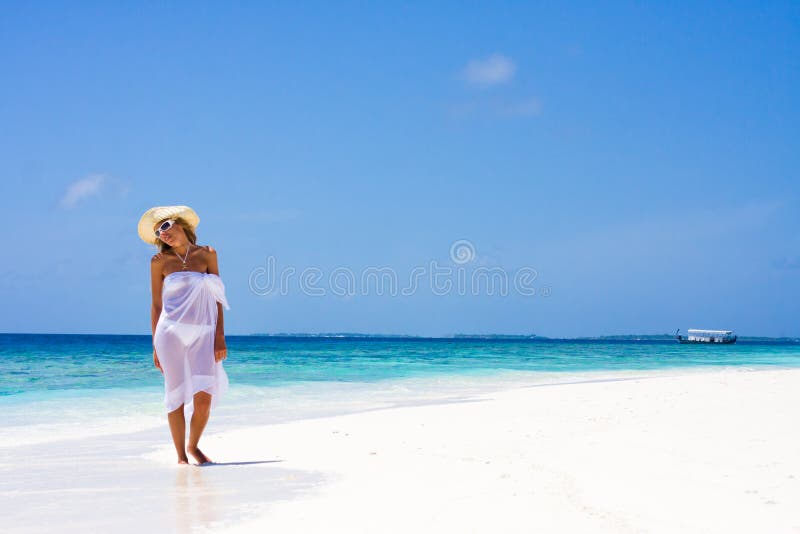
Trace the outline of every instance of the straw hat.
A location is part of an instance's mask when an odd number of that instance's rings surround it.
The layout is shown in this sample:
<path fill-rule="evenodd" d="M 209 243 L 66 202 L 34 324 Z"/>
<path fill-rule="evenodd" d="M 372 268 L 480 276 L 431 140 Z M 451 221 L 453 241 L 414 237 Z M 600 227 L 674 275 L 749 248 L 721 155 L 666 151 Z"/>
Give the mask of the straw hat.
<path fill-rule="evenodd" d="M 200 219 L 193 209 L 187 206 L 159 206 L 148 209 L 141 217 L 138 224 L 138 232 L 141 239 L 149 244 L 157 244 L 157 239 L 154 233 L 154 229 L 155 224 L 166 219 L 183 218 L 194 230 L 199 223 Z"/>

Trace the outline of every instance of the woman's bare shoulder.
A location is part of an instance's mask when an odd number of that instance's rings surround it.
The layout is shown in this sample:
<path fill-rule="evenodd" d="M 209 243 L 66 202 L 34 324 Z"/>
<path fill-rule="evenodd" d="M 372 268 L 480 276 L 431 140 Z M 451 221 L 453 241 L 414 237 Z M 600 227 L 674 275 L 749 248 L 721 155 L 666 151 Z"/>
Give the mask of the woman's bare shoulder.
<path fill-rule="evenodd" d="M 216 250 L 212 246 L 208 245 L 202 245 L 200 247 L 206 263 L 206 268 L 207 272 L 215 274 L 219 274 L 218 262 Z"/>

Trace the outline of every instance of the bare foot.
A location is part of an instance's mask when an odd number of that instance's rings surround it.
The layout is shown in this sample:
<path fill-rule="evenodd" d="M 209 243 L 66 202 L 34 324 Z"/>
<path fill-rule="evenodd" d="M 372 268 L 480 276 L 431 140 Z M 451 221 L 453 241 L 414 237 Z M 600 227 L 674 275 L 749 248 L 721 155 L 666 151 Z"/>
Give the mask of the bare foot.
<path fill-rule="evenodd" d="M 178 464 L 188 464 L 188 457 L 184 456 L 185 457 L 179 457 L 178 460 Z"/>
<path fill-rule="evenodd" d="M 193 456 L 198 463 L 198 465 L 202 465 L 208 463 L 213 463 L 213 461 L 204 454 L 199 448 L 195 446 L 196 447 L 187 447 L 187 452 Z"/>

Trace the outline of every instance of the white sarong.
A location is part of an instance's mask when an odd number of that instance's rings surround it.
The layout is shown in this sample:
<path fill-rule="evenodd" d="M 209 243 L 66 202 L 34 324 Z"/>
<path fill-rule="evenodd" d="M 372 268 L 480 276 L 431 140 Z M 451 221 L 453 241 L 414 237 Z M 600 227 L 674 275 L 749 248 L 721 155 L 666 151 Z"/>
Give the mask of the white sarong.
<path fill-rule="evenodd" d="M 219 275 L 192 271 L 177 271 L 166 276 L 163 281 L 162 298 L 162 310 L 157 323 L 154 336 L 154 346 L 164 374 L 165 386 L 165 404 L 168 412 L 176 411 L 183 403 L 187 413 L 192 413 L 193 395 L 203 390 L 212 395 L 212 407 L 228 387 L 228 378 L 221 362 L 215 362 L 214 343 L 218 313 L 217 302 L 221 303 L 225 309 L 230 309 L 225 296 L 224 285 Z"/>

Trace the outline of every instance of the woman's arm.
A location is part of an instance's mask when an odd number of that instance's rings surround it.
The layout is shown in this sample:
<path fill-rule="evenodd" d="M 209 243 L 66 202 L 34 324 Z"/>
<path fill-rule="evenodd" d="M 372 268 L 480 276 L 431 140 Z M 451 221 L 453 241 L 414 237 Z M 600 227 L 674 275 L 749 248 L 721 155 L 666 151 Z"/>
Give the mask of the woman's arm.
<path fill-rule="evenodd" d="M 222 304 L 218 302 L 217 303 L 218 315 L 216 327 L 216 336 L 224 336 L 224 320 Z"/>
<path fill-rule="evenodd" d="M 155 347 L 155 331 L 162 308 L 162 297 L 163 275 L 162 258 L 160 253 L 155 255 L 151 259 L 151 290 L 152 294 L 151 311 L 151 322 L 153 337 L 153 363 L 163 374 L 163 370 L 159 361 Z"/>
<path fill-rule="evenodd" d="M 218 313 L 215 334 L 215 339 L 214 348 L 216 361 L 224 360 L 227 356 L 227 350 L 224 335 L 224 321 L 223 308 L 221 303 L 217 302 L 217 309 Z M 219 270 L 217 254 L 215 250 L 210 246 L 207 247 L 207 273 L 219 275 Z"/>
<path fill-rule="evenodd" d="M 151 291 L 152 295 L 151 310 L 151 321 L 152 333 L 154 337 L 156 327 L 162 308 L 163 267 L 160 254 L 155 254 L 151 260 Z"/>

